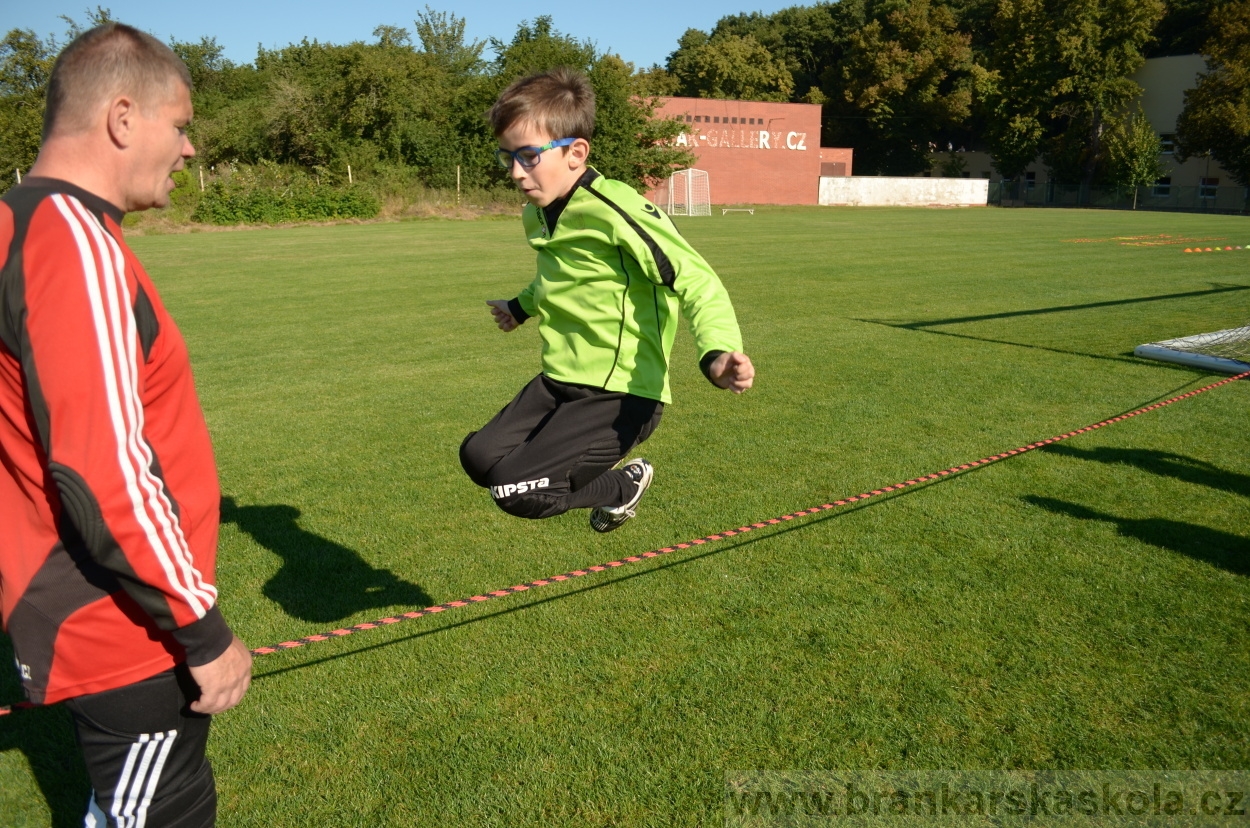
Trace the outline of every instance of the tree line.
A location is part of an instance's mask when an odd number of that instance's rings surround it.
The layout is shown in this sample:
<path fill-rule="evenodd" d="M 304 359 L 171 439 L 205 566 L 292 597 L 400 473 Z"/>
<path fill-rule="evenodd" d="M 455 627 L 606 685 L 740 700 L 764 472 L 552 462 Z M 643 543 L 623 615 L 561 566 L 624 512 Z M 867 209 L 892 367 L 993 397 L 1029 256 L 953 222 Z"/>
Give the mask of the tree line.
<path fill-rule="evenodd" d="M 1189 97 L 1177 131 L 1178 156 L 1211 154 L 1246 187 L 1250 181 L 1250 0 L 844 0 L 788 8 L 773 14 L 739 14 L 722 18 L 710 32 L 688 30 L 664 67 L 649 71 L 652 92 L 718 98 L 742 97 L 823 104 L 822 145 L 853 147 L 857 173 L 913 175 L 929 169 L 934 148 L 963 148 L 989 151 L 999 173 L 1010 180 L 1040 157 L 1061 184 L 1130 183 L 1158 154 L 1158 145 L 1147 142 L 1148 121 L 1133 103 L 1142 91 L 1129 77 L 1150 57 L 1200 53 L 1208 56 L 1209 70 Z"/>
<path fill-rule="evenodd" d="M 374 43 L 354 42 L 341 45 L 306 40 L 277 49 L 260 48 L 253 63 L 237 64 L 227 59 L 214 37 L 169 43 L 191 71 L 195 115 L 189 131 L 201 165 L 288 165 L 315 176 L 318 181 L 344 182 L 376 176 L 409 176 L 432 188 L 485 187 L 504 182 L 508 175 L 495 162 L 496 142 L 483 115 L 505 87 L 520 76 L 556 66 L 571 66 L 586 72 L 596 92 L 597 108 L 594 163 L 603 174 L 639 185 L 666 176 L 674 164 L 691 163 L 692 156 L 672 144 L 685 127 L 653 116 L 655 102 L 639 95 L 633 67 L 616 55 L 598 52 L 591 44 L 555 30 L 550 16 L 520 23 L 511 41 L 467 41 L 464 18 L 427 8 L 417 15 L 413 29 L 381 24 L 373 31 Z M 0 167 L 10 171 L 4 189 L 14 183 L 13 169 L 28 169 L 37 154 L 47 80 L 58 51 L 85 27 L 112 20 L 109 10 L 97 7 L 84 25 L 66 18 L 68 30 L 62 39 L 15 28 L 0 43 Z"/>
<path fill-rule="evenodd" d="M 402 172 L 433 188 L 484 187 L 505 182 L 483 114 L 506 84 L 525 74 L 563 64 L 586 71 L 599 98 L 593 161 L 604 174 L 644 187 L 691 158 L 671 144 L 685 124 L 653 118 L 655 95 L 822 103 L 822 145 L 854 147 L 857 173 L 911 175 L 929 170 L 934 148 L 984 149 L 1005 178 L 1014 178 L 1040 157 L 1060 183 L 1102 183 L 1142 174 L 1142 158 L 1158 151 L 1132 103 L 1141 91 L 1129 78 L 1147 57 L 1202 52 L 1210 69 L 1190 94 L 1178 127 L 1176 150 L 1181 157 L 1209 153 L 1244 186 L 1250 183 L 1250 0 L 841 0 L 724 17 L 709 31 L 687 30 L 664 65 L 640 68 L 556 28 L 548 15 L 520 23 L 511 40 L 469 41 L 463 18 L 426 7 L 408 28 L 380 24 L 369 43 L 332 44 L 306 40 L 276 49 L 259 49 L 253 63 L 233 64 L 213 37 L 170 43 L 192 71 L 196 117 L 190 131 L 202 164 L 287 164 L 328 180 Z M 46 77 L 59 48 L 81 28 L 69 18 L 65 40 L 15 28 L 0 43 L 0 167 L 26 169 L 37 151 Z M 97 7 L 87 25 L 110 19 L 108 10 Z"/>

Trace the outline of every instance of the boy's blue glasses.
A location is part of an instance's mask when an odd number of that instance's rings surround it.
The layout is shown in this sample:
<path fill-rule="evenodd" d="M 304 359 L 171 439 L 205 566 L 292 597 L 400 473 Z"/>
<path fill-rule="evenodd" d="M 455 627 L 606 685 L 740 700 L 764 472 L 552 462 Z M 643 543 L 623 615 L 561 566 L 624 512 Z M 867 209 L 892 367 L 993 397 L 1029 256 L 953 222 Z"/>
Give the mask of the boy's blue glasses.
<path fill-rule="evenodd" d="M 501 167 L 510 170 L 514 161 L 520 164 L 525 169 L 531 169 L 540 163 L 542 153 L 550 149 L 569 146 L 577 140 L 574 136 L 551 141 L 543 146 L 528 146 L 512 151 L 501 148 L 497 150 L 496 157 Z"/>

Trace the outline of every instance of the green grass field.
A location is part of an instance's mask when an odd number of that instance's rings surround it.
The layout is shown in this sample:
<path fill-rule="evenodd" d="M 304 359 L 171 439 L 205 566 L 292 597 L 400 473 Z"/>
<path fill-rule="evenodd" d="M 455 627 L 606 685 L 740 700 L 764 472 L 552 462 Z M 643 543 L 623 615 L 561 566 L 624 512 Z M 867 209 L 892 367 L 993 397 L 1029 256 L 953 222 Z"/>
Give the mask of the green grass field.
<path fill-rule="evenodd" d="M 892 496 L 534 591 L 256 660 L 254 687 L 241 707 L 218 718 L 211 743 L 223 826 L 665 826 L 722 824 L 725 773 L 744 770 L 901 769 L 1242 769 L 1250 767 L 1250 430 L 1250 382 L 1240 382 L 1043 450 Z M 1185 256 L 1182 246 L 1121 245 L 1116 236 L 1219 237 L 1250 245 L 1245 217 L 1082 211 L 767 208 L 748 214 L 678 221 L 728 284 L 758 374 L 756 388 L 739 398 L 714 389 L 699 375 L 689 334 L 680 334 L 673 361 L 674 403 L 642 453 L 658 470 L 637 519 L 608 537 L 590 532 L 584 511 L 537 523 L 506 517 L 460 471 L 456 448 L 538 371 L 538 336 L 532 325 L 506 336 L 493 327 L 483 300 L 511 296 L 530 279 L 533 261 L 517 221 L 419 222 L 143 237 L 132 240 L 187 338 L 218 458 L 225 499 L 218 575 L 227 619 L 255 647 L 616 559 L 873 489 L 1057 434 L 1211 383 L 1213 375 L 1133 358 L 1136 344 L 1250 321 L 1250 251 Z M 65 711 L 53 707 L 0 718 L 0 822 L 7 826 L 79 825 L 87 791 Z M 21 698 L 15 675 L 0 675 L 0 704 Z"/>

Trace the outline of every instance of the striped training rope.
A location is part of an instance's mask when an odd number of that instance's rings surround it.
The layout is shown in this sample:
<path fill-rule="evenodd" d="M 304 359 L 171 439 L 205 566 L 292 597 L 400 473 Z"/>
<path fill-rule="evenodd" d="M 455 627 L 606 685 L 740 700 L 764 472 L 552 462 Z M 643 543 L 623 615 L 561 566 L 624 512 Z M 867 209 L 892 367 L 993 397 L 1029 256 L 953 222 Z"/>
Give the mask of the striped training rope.
<path fill-rule="evenodd" d="M 950 476 L 1038 449 L 1184 400 L 1250 376 L 1248 371 L 1166 400 L 1056 436 L 974 461 L 839 500 L 644 553 L 477 595 L 334 630 L 251 650 L 253 656 L 262 656 L 289 650 L 451 610 L 586 576 L 780 524 Z M 0 717 L 9 714 L 12 710 L 36 707 L 29 703 L 19 703 L 8 707 L 0 707 Z"/>

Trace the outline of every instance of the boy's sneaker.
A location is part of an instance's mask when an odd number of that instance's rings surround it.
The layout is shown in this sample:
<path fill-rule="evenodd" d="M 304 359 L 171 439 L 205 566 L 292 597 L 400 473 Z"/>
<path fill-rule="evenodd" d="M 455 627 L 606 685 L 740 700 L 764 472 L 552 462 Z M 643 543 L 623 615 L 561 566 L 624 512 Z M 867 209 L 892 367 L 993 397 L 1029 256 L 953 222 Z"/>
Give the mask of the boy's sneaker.
<path fill-rule="evenodd" d="M 624 464 L 621 469 L 637 484 L 637 491 L 626 503 L 618 507 L 596 507 L 590 511 L 590 527 L 601 534 L 612 531 L 634 516 L 637 505 L 652 481 L 654 473 L 652 465 L 643 458 L 635 458 Z"/>

